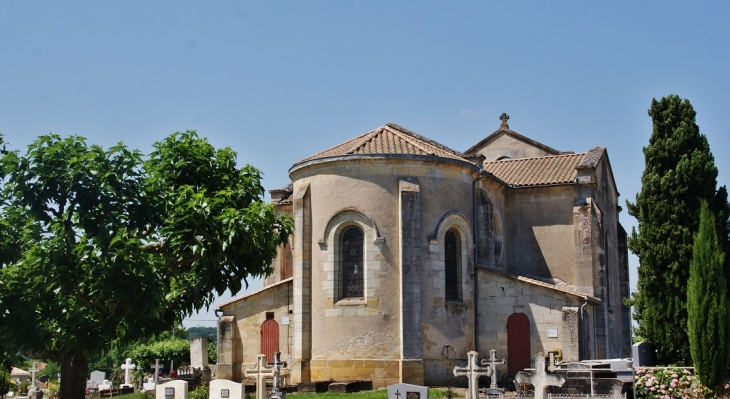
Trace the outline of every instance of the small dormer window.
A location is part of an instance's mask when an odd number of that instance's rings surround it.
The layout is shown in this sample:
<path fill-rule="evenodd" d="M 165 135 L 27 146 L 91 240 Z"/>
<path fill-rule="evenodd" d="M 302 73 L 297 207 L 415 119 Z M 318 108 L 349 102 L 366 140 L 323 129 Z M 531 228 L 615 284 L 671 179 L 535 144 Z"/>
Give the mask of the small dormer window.
<path fill-rule="evenodd" d="M 502 156 L 498 158 L 497 157 L 497 161 L 510 160 L 512 159 L 508 156 Z"/>

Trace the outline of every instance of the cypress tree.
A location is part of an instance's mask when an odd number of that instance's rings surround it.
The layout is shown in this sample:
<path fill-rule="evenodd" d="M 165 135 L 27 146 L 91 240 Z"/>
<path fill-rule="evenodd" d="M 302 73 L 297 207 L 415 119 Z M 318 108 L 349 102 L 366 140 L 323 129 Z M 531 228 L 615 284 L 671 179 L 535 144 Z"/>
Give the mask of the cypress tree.
<path fill-rule="evenodd" d="M 642 177 L 642 187 L 634 203 L 627 202 L 628 212 L 638 220 L 638 231 L 634 228 L 628 240 L 629 249 L 639 257 L 637 292 L 631 301 L 634 308 L 634 317 L 638 322 L 637 335 L 655 345 L 658 361 L 663 364 L 688 365 L 692 362 L 687 334 L 687 283 L 692 255 L 693 236 L 698 230 L 701 201 L 706 201 L 713 206 L 712 212 L 727 221 L 727 193 L 724 187 L 716 192 L 717 169 L 706 138 L 695 122 L 695 112 L 689 101 L 673 94 L 658 101 L 653 98 L 649 113 L 654 124 L 648 147 L 644 147 L 645 167 Z M 726 233 L 722 245 L 727 245 Z"/>
<path fill-rule="evenodd" d="M 709 388 L 714 388 L 722 381 L 727 365 L 727 348 L 730 330 L 726 281 L 723 268 L 724 256 L 718 235 L 716 222 L 707 205 L 704 201 L 701 208 L 699 231 L 694 236 L 692 260 L 690 264 L 690 275 L 687 294 L 688 332 L 691 353 L 697 375 L 702 383 Z"/>

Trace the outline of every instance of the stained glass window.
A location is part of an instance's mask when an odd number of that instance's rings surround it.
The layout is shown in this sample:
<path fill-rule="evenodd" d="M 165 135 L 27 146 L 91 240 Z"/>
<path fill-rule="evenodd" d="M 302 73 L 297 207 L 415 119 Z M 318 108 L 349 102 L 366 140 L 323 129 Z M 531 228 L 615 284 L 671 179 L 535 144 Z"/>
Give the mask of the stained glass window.
<path fill-rule="evenodd" d="M 341 298 L 359 298 L 363 297 L 363 278 L 364 274 L 363 265 L 363 231 L 357 227 L 348 227 L 342 235 L 341 246 L 342 261 L 341 268 Z"/>

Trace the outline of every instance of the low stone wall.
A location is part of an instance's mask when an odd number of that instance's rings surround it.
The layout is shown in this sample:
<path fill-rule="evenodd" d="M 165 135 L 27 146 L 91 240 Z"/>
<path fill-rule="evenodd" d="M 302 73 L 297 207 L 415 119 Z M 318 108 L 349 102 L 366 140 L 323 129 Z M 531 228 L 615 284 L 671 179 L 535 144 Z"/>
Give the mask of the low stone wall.
<path fill-rule="evenodd" d="M 399 360 L 311 360 L 310 367 L 312 381 L 344 381 L 365 380 L 372 381 L 374 387 L 386 387 L 399 382 L 400 366 Z"/>

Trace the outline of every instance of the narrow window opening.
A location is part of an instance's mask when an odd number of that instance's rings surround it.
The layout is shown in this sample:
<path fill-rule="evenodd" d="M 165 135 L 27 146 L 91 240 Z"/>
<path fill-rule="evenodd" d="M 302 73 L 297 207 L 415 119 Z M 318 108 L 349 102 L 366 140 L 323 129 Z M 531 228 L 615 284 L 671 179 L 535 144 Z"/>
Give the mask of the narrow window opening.
<path fill-rule="evenodd" d="M 456 301 L 460 300 L 459 279 L 460 281 L 460 267 L 459 263 L 460 248 L 458 236 L 459 235 L 452 230 L 446 232 L 444 240 L 445 246 L 445 300 Z"/>
<path fill-rule="evenodd" d="M 363 283 L 364 270 L 363 265 L 363 250 L 364 236 L 362 231 L 357 227 L 348 227 L 342 235 L 341 246 L 341 257 L 342 261 L 341 268 L 341 298 L 361 298 L 364 296 Z"/>

